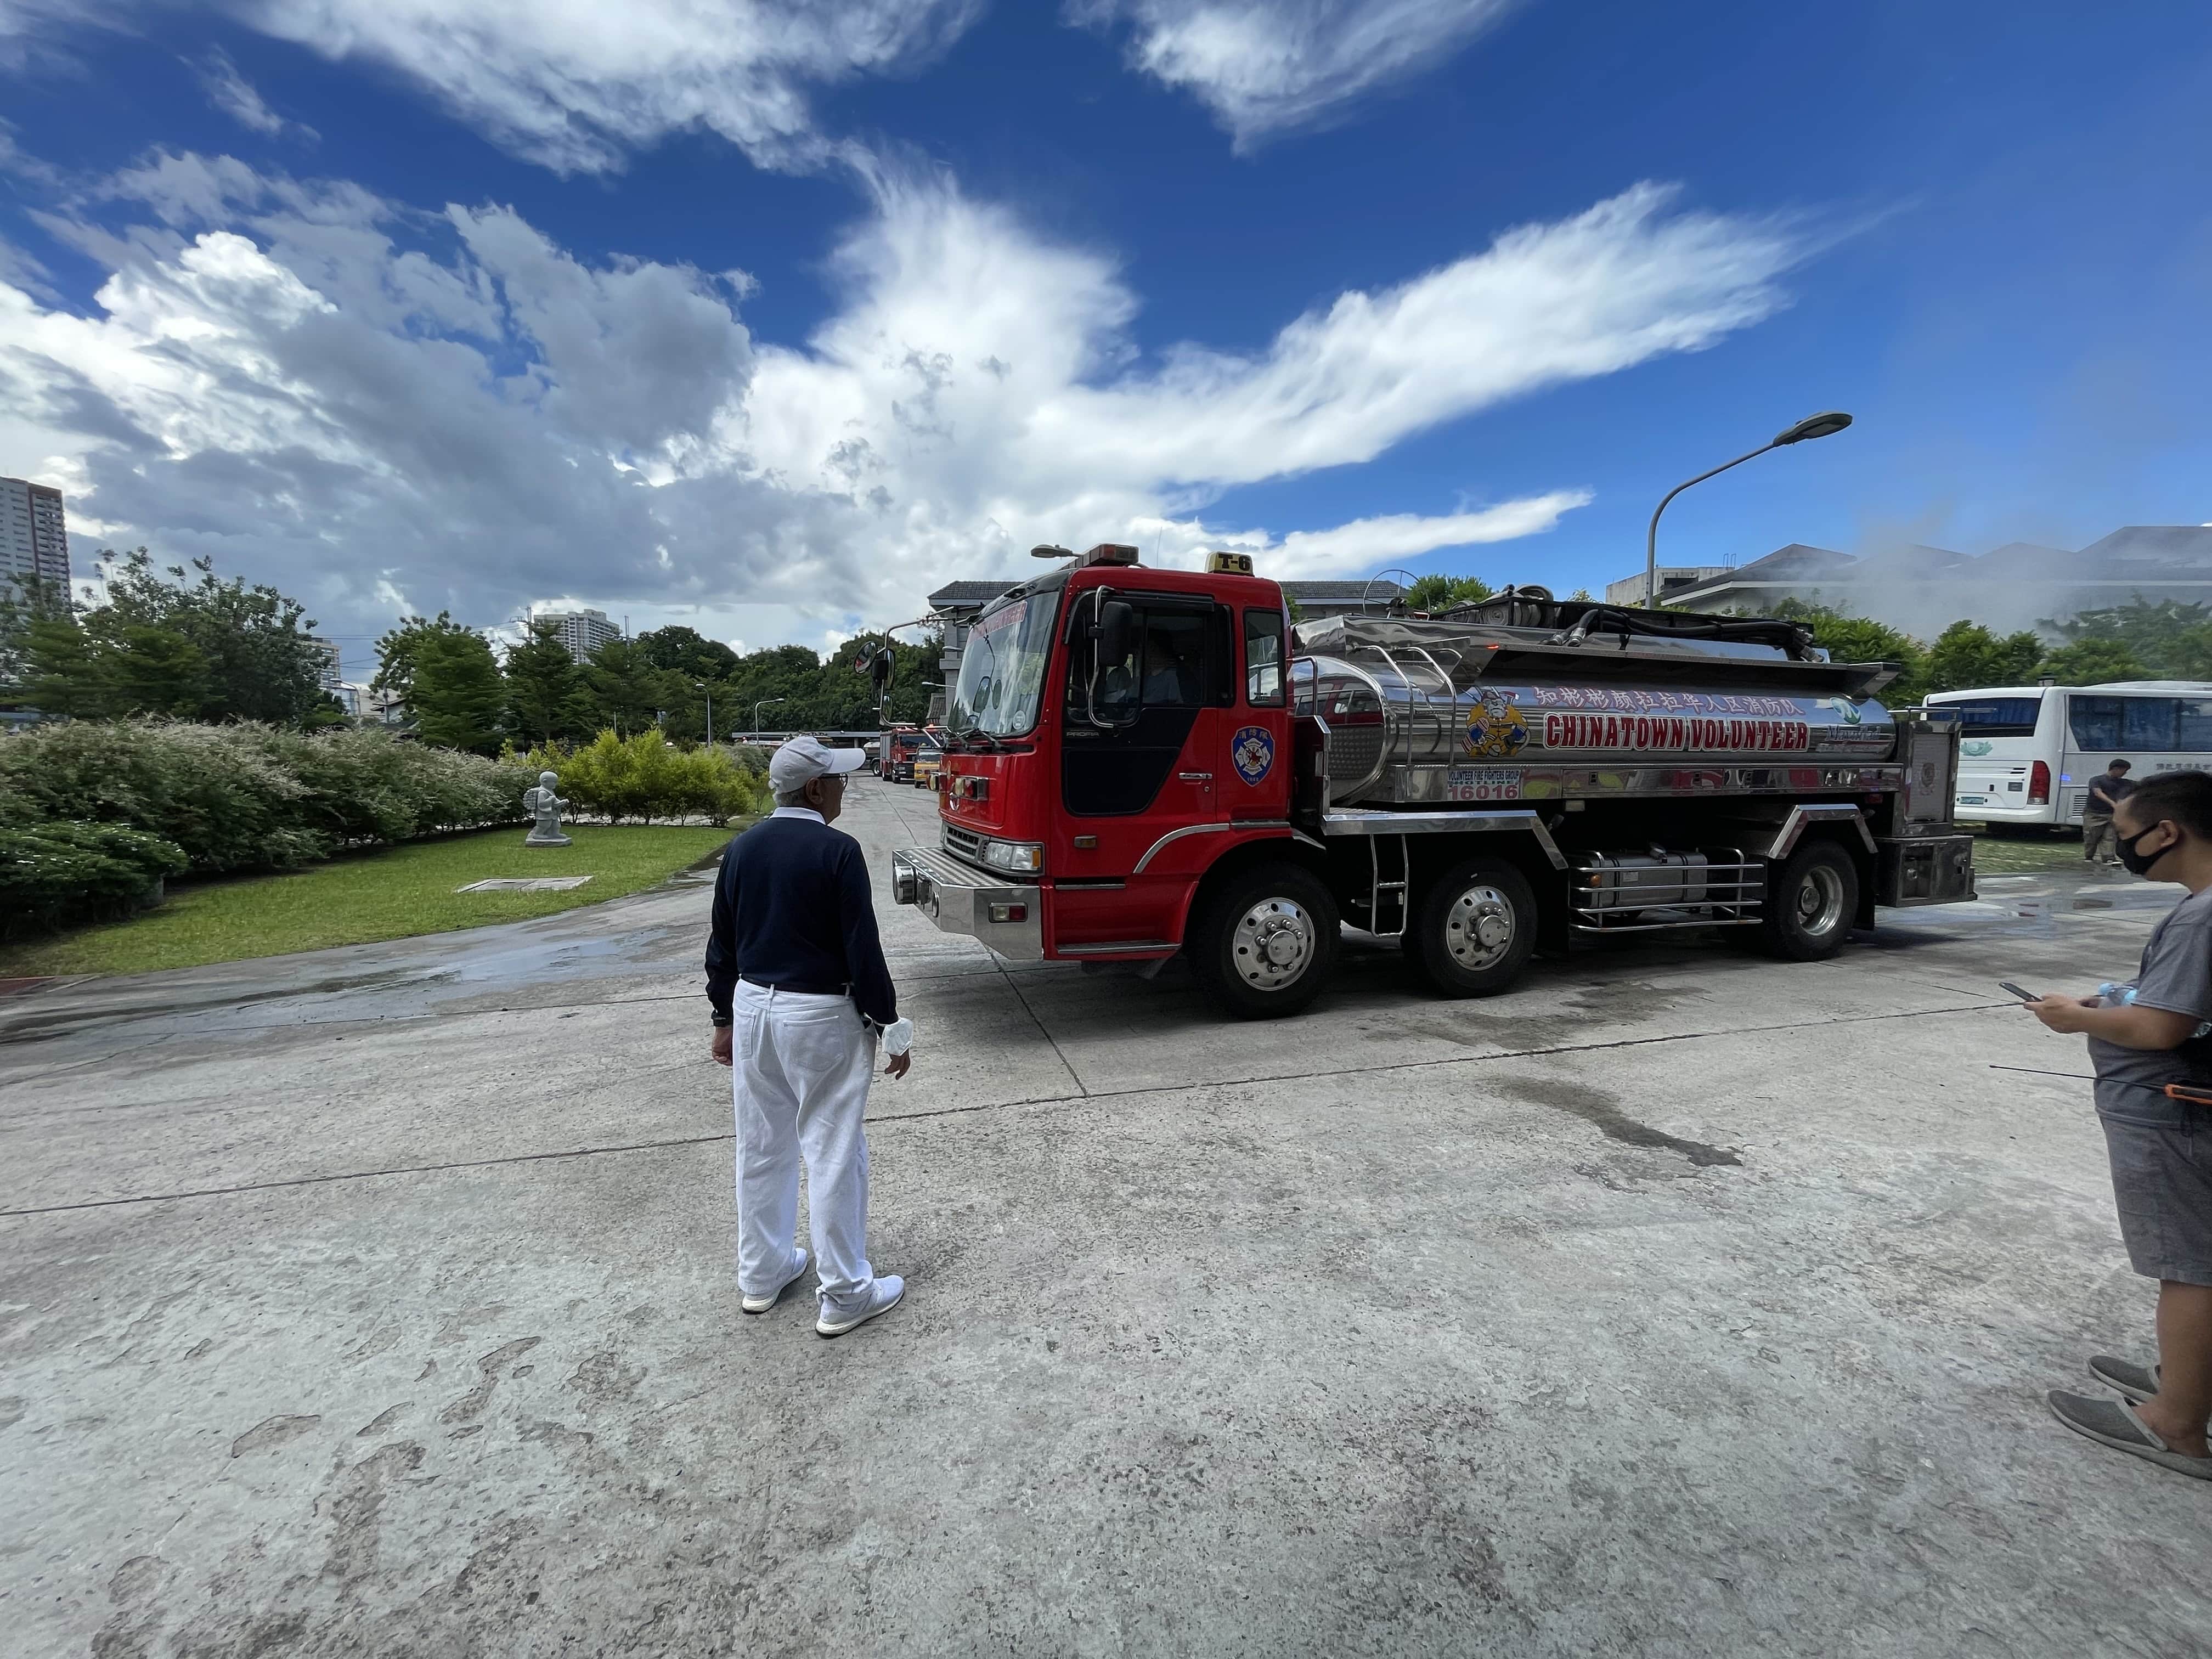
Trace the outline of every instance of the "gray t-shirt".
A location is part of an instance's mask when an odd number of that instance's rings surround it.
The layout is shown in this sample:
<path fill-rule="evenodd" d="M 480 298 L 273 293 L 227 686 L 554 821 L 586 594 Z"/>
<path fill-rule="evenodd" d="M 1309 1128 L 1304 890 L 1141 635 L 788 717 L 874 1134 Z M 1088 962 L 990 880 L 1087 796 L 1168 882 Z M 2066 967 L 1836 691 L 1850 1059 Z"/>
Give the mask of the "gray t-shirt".
<path fill-rule="evenodd" d="M 2172 1127 L 2190 1121 L 2193 1109 L 2161 1093 L 2168 1083 L 2212 1089 L 2212 1035 L 2193 1036 L 2172 1050 L 2137 1050 L 2091 1036 L 2087 1048 L 2098 1078 L 2094 1094 L 2100 1114 L 2118 1121 Z M 2137 979 L 2105 996 L 2106 1006 L 2128 1004 L 2178 1012 L 2212 1022 L 2212 888 L 2185 898 L 2157 924 L 2144 950 Z"/>

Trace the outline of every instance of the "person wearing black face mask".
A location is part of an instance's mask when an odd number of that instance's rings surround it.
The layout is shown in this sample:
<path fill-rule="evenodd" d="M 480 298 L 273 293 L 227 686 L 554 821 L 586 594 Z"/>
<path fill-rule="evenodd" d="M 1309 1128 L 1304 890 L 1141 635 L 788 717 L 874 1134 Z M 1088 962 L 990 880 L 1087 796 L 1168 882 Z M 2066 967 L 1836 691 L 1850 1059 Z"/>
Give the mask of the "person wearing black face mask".
<path fill-rule="evenodd" d="M 2160 1282 L 2156 1321 L 2160 1364 L 2148 1368 L 2111 1355 L 2093 1358 L 2088 1367 L 2120 1400 L 2053 1391 L 2046 1397 L 2054 1413 L 2076 1432 L 2193 1477 L 2212 1480 L 2212 1450 L 2205 1435 L 2212 1411 L 2212 1109 L 2167 1096 L 2169 1085 L 2212 1093 L 2212 775 L 2195 771 L 2158 774 L 2116 802 L 2113 838 L 2121 860 L 2132 873 L 2184 885 L 2189 895 L 2154 928 L 2136 981 L 2086 998 L 2049 996 L 2026 1006 L 2051 1030 L 2085 1034 L 2096 1073 L 2095 1099 L 2107 1140 L 2121 1231 L 2135 1271 Z"/>

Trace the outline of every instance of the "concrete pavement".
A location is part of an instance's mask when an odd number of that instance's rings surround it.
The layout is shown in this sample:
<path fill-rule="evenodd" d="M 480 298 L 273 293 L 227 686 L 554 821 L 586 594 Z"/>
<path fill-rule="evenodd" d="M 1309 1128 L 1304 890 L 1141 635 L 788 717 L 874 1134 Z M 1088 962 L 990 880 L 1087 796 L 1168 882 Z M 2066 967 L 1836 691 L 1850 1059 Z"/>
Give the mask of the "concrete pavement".
<path fill-rule="evenodd" d="M 40 990 L 0 1002 L 0 1224 L 8 1320 L 0 1343 L 0 1578 L 10 1651 L 28 1654 L 2203 1654 L 2212 1492 L 2071 1437 L 2044 1412 L 2045 1388 L 2085 1388 L 2090 1352 L 2147 1352 L 2150 1290 L 2125 1269 L 2086 1085 L 2082 1057 L 2079 1042 L 2042 1034 L 1990 982 L 2082 988 L 2128 971 L 2169 890 L 2112 878 L 1989 879 L 1982 905 L 1899 915 L 1833 963 L 1784 967 L 1714 945 L 1636 945 L 1540 965 L 1515 994 L 1469 1005 L 1424 995 L 1391 949 L 1352 949 L 1335 988 L 1304 1018 L 1259 1027 L 1216 1020 L 1176 965 L 1152 981 L 1004 964 L 884 902 L 885 938 L 918 1037 L 914 1075 L 874 1096 L 872 1255 L 910 1280 L 908 1305 L 839 1343 L 816 1340 L 806 1297 L 745 1320 L 732 1281 L 727 1074 L 708 1064 L 698 965 L 708 891 L 696 882 L 507 929 Z M 929 796 L 868 781 L 849 815 L 882 887 L 892 845 L 934 838 Z"/>

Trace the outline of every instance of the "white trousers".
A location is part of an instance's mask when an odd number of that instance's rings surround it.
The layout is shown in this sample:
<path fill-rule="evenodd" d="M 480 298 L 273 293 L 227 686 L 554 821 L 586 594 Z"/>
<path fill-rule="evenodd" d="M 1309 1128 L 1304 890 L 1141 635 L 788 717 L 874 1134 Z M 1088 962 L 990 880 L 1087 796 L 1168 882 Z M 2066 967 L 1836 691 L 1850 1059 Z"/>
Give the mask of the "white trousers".
<path fill-rule="evenodd" d="M 875 1277 L 866 1255 L 868 1161 L 862 1122 L 877 1051 L 875 1039 L 848 997 L 771 990 L 739 980 L 733 990 L 733 1065 L 739 1284 L 746 1294 L 765 1294 L 788 1280 L 798 1260 L 794 1237 L 802 1160 L 807 1177 L 811 1237 L 823 1310 L 842 1313 L 866 1304 Z"/>

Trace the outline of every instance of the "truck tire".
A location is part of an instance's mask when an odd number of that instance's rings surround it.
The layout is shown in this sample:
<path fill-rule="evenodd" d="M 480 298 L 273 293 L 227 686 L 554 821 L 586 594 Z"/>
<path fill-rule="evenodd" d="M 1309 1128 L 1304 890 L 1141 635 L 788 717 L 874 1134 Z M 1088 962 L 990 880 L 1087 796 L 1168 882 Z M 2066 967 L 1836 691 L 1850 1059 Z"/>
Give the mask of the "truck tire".
<path fill-rule="evenodd" d="M 1856 865 L 1845 849 L 1827 840 L 1807 840 L 1770 873 L 1759 933 L 1762 948 L 1771 955 L 1789 960 L 1808 961 L 1829 958 L 1841 951 L 1858 910 L 1859 881 Z"/>
<path fill-rule="evenodd" d="M 1200 984 L 1225 1012 L 1243 1018 L 1278 1018 L 1302 1012 L 1321 993 L 1333 969 L 1340 940 L 1340 912 L 1324 883 L 1300 865 L 1271 861 L 1235 874 L 1202 900 L 1186 937 L 1185 949 Z"/>
<path fill-rule="evenodd" d="M 1538 918 L 1534 893 L 1524 875 L 1510 863 L 1495 858 L 1474 857 L 1454 864 L 1425 887 L 1410 918 L 1404 945 L 1437 991 L 1449 998 L 1468 998 L 1502 993 L 1518 977 L 1537 944 Z"/>

